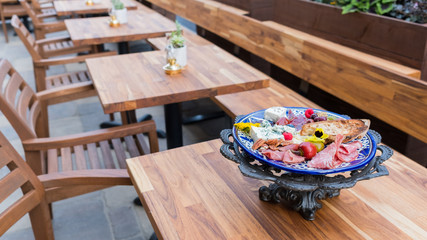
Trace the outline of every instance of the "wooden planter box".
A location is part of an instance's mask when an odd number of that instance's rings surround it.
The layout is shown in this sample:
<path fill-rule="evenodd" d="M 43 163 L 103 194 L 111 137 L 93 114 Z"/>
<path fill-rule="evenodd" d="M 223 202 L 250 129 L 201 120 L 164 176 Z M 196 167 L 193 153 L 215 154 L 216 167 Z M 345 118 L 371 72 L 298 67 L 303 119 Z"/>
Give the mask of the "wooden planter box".
<path fill-rule="evenodd" d="M 374 55 L 417 69 L 422 69 L 425 52 L 425 47 L 427 39 L 427 24 L 417 24 L 379 15 L 367 13 L 355 13 L 342 15 L 340 8 L 325 4 L 303 0 L 218 0 L 216 1 L 224 3 L 249 11 L 251 17 L 263 21 L 270 20 L 343 45 Z"/>

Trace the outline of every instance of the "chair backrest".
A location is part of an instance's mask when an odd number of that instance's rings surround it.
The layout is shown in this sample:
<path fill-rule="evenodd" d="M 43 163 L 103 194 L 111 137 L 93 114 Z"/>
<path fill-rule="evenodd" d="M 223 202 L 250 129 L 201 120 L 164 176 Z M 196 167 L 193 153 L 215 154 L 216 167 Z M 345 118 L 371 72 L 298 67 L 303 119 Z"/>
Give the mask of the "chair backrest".
<path fill-rule="evenodd" d="M 28 15 L 31 19 L 35 27 L 38 27 L 41 23 L 40 19 L 37 16 L 36 12 L 35 12 L 27 1 L 28 0 L 21 0 L 19 1 L 21 5 L 26 11 Z"/>
<path fill-rule="evenodd" d="M 0 131 L 0 172 L 5 173 L 5 176 L 0 176 L 0 203 L 7 207 L 4 211 L 0 211 L 0 236 L 2 236 L 9 228 L 26 214 L 29 213 L 33 224 L 33 230 L 36 236 L 40 239 L 40 234 L 50 234 L 52 230 L 40 229 L 35 229 L 34 223 L 35 221 L 34 217 L 38 218 L 39 221 L 43 214 L 39 214 L 38 216 L 34 216 L 36 208 L 39 213 L 40 203 L 44 200 L 45 192 L 44 187 L 35 174 L 7 140 Z M 11 195 L 17 191 L 22 191 L 23 196 L 18 199 L 14 199 L 16 194 Z M 43 216 L 47 216 L 45 212 Z M 52 226 L 49 222 L 48 225 Z"/>
<path fill-rule="evenodd" d="M 25 26 L 16 15 L 14 15 L 11 20 L 11 24 L 14 28 L 15 31 L 25 46 L 32 57 L 33 61 L 39 60 L 42 59 L 42 58 L 39 52 L 39 47 L 34 38 Z"/>
<path fill-rule="evenodd" d="M 24 80 L 20 74 L 13 68 L 9 61 L 0 58 L 0 109 L 12 125 L 21 139 L 23 141 L 29 139 L 37 138 L 36 128 L 37 122 L 39 119 L 42 109 L 41 104 L 37 96 L 29 85 Z"/>

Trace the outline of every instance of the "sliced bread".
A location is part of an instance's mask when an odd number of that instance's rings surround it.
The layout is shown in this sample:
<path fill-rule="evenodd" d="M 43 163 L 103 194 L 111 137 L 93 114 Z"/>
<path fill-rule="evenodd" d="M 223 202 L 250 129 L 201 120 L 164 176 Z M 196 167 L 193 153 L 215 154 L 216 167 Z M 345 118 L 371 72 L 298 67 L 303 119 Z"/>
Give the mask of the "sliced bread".
<path fill-rule="evenodd" d="M 324 132 L 330 136 L 326 140 L 327 144 L 328 143 L 335 141 L 336 134 L 340 134 L 344 136 L 344 143 L 348 142 L 354 139 L 358 139 L 364 136 L 367 132 L 369 128 L 370 124 L 370 120 L 366 119 L 349 119 L 347 120 L 333 120 L 323 121 L 308 123 L 303 125 L 300 134 L 303 136 L 313 135 L 317 128 L 322 128 Z"/>

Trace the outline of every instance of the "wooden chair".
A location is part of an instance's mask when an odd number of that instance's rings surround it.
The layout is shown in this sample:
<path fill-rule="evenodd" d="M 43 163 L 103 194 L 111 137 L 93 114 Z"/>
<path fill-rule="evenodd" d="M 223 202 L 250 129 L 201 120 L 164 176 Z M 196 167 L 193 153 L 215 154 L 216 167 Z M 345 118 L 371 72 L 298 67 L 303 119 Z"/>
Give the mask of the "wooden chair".
<path fill-rule="evenodd" d="M 16 4 L 16 0 L 0 0 L 0 19 L 2 22 L 2 26 L 5 37 L 6 43 L 8 43 L 8 35 L 6 25 L 6 18 L 10 18 L 14 15 L 21 16 L 27 16 L 27 13 L 25 9 L 20 5 Z"/>
<path fill-rule="evenodd" d="M 74 46 L 69 38 L 59 38 L 45 39 L 36 41 L 26 28 L 15 15 L 12 19 L 12 25 L 32 57 L 37 91 L 42 91 L 47 89 L 71 87 L 92 86 L 92 90 L 91 94 L 84 93 L 85 97 L 97 94 L 93 89 L 93 88 L 89 73 L 87 71 L 77 72 L 72 72 L 54 76 L 46 76 L 46 69 L 50 66 L 81 62 L 88 58 L 115 55 L 117 52 L 106 52 L 90 54 L 79 56 L 74 56 L 58 57 L 49 59 L 49 57 L 81 52 L 89 51 L 93 48 L 90 46 Z"/>
<path fill-rule="evenodd" d="M 34 34 L 37 40 L 46 38 L 46 34 L 56 32 L 62 31 L 66 31 L 66 27 L 63 20 L 59 20 L 57 14 L 56 16 L 56 11 L 48 8 L 44 9 L 40 9 L 38 13 L 33 10 L 30 5 L 26 0 L 19 0 L 21 5 L 25 10 L 28 15 L 32 20 L 34 27 Z M 45 20 L 49 19 L 49 21 Z"/>
<path fill-rule="evenodd" d="M 112 174 L 118 169 L 126 169 L 126 158 L 138 156 L 151 152 L 155 152 L 159 150 L 155 124 L 153 120 L 123 126 L 60 137 L 41 138 L 48 132 L 48 121 L 47 106 L 66 101 L 73 97 L 74 91 L 67 89 L 59 90 L 53 89 L 35 93 L 6 59 L 0 59 L 0 84 L 3 88 L 0 93 L 0 109 L 12 125 L 22 141 L 27 162 L 37 175 L 44 174 L 65 173 L 77 170 L 87 170 L 88 176 L 93 169 L 112 169 Z M 68 191 L 57 189 L 58 195 L 71 196 L 100 189 L 105 187 L 94 184 L 90 187 L 76 187 L 70 186 Z M 143 133 L 148 134 L 149 146 L 144 139 Z"/>
<path fill-rule="evenodd" d="M 53 5 L 53 0 L 32 0 L 31 2 L 32 8 L 36 14 L 55 14 L 56 16 L 56 12 Z"/>
<path fill-rule="evenodd" d="M 36 240 L 54 240 L 53 229 L 50 214 L 49 204 L 53 202 L 68 198 L 72 194 L 64 195 L 58 194 L 60 189 L 64 192 L 73 191 L 74 188 L 93 188 L 94 185 L 107 187 L 117 185 L 132 185 L 126 170 L 116 170 L 113 172 L 110 170 L 101 170 L 77 171 L 43 175 L 37 176 L 11 145 L 0 131 L 0 168 L 9 170 L 7 175 L 2 178 L 0 182 L 0 202 L 4 201 L 8 197 L 17 190 L 21 190 L 23 196 L 15 201 L 5 210 L 0 212 L 0 237 L 15 223 L 27 213 L 29 213 L 33 232 Z M 73 194 L 78 195 L 78 191 Z"/>

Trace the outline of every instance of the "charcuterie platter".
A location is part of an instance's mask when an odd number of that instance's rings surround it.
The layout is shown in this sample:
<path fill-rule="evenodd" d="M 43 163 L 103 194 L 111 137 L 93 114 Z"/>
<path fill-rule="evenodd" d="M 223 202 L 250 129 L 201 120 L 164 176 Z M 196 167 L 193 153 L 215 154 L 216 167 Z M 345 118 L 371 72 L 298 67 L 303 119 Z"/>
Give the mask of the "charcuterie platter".
<path fill-rule="evenodd" d="M 269 109 L 262 110 L 243 116 L 238 116 L 232 129 L 226 129 L 221 132 L 221 138 L 224 144 L 220 150 L 224 157 L 239 164 L 239 169 L 244 176 L 274 182 L 268 186 L 264 186 L 259 189 L 259 199 L 276 203 L 287 200 L 289 206 L 300 213 L 307 220 L 314 220 L 316 211 L 323 206 L 318 200 L 339 196 L 341 189 L 353 187 L 358 181 L 370 179 L 381 176 L 388 175 L 388 170 L 381 164 L 391 157 L 393 152 L 388 146 L 380 145 L 381 139 L 380 134 L 370 129 L 365 121 L 351 119 L 347 116 L 322 110 L 296 107 L 276 107 Z"/>
<path fill-rule="evenodd" d="M 233 136 L 237 143 L 252 157 L 258 160 L 266 163 L 274 167 L 287 171 L 305 174 L 329 174 L 350 171 L 361 167 L 367 164 L 374 157 L 376 150 L 376 143 L 373 137 L 369 132 L 359 140 L 363 144 L 356 159 L 350 162 L 344 162 L 332 169 L 322 169 L 310 167 L 308 166 L 309 161 L 306 161 L 298 163 L 288 163 L 271 159 L 261 153 L 260 151 L 252 149 L 254 143 L 254 139 L 243 131 L 237 128 L 236 124 L 241 123 L 260 123 L 266 120 L 264 117 L 266 109 L 264 109 L 239 118 L 232 130 L 233 132 Z M 290 111 L 296 116 L 304 115 L 305 111 L 309 108 L 293 107 L 285 107 L 286 115 L 288 115 Z M 317 109 L 313 111 L 317 113 L 321 112 L 326 114 L 328 119 L 349 119 L 349 117 L 331 112 Z M 273 123 L 269 121 L 271 125 Z"/>

